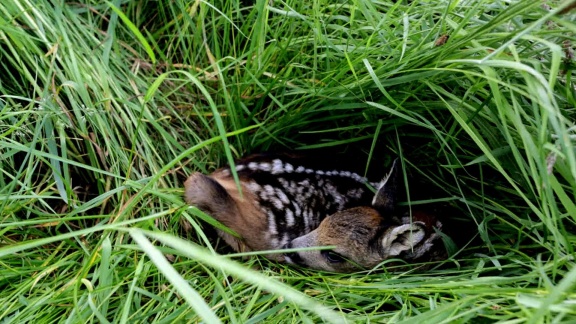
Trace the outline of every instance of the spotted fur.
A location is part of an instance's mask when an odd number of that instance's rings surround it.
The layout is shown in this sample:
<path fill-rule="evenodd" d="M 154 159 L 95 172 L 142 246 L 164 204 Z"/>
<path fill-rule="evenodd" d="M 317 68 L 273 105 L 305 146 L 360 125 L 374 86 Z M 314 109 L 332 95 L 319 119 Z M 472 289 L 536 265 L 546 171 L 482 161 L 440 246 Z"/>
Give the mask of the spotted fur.
<path fill-rule="evenodd" d="M 388 239 L 387 253 L 398 255 L 406 250 L 406 244 L 410 243 L 411 251 L 403 254 L 413 260 L 422 257 L 434 242 L 435 238 L 429 228 L 422 230 L 419 237 L 401 238 L 407 241 L 395 246 L 400 230 L 418 231 L 420 225 L 398 227 L 404 224 L 392 215 L 396 201 L 396 177 L 387 176 L 380 182 L 374 183 L 353 172 L 341 170 L 319 170 L 308 166 L 300 160 L 286 155 L 278 156 L 256 155 L 236 163 L 235 170 L 240 180 L 239 185 L 234 181 L 230 167 L 217 170 L 209 176 L 195 173 L 185 183 L 185 198 L 188 203 L 196 206 L 238 233 L 240 238 L 223 232 L 218 232 L 236 251 L 276 250 L 288 247 L 295 247 L 348 244 L 351 249 L 355 242 L 364 241 L 365 249 L 371 249 L 369 240 L 377 240 L 381 246 L 384 238 Z M 309 253 L 293 254 L 270 254 L 270 258 L 280 261 L 286 261 L 316 268 L 337 271 L 352 271 L 348 268 L 321 266 L 318 260 L 305 260 Z M 324 243 L 310 237 L 315 233 L 328 239 Z M 326 220 L 328 216 L 341 223 L 332 225 Z M 379 263 L 383 258 L 377 253 L 370 252 Z M 378 263 L 364 261 L 361 266 L 374 266 Z M 350 209 L 362 215 L 349 214 Z M 358 237 L 347 234 L 359 232 Z M 347 217 L 337 216 L 343 212 Z M 374 195 L 373 188 L 379 191 Z"/>

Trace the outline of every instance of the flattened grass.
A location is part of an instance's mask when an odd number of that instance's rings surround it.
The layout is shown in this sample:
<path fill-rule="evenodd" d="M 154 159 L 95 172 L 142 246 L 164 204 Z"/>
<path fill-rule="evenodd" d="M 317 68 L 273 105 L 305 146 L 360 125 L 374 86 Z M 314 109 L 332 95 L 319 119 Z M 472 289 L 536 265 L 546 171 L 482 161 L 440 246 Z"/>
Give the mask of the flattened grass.
<path fill-rule="evenodd" d="M 576 27 L 572 1 L 382 1 L 378 2 L 278 1 L 83 1 L 79 3 L 9 0 L 0 4 L 0 240 L 1 322 L 323 322 L 529 322 L 568 322 L 576 320 L 574 255 L 576 214 L 575 91 L 573 76 Z M 194 171 L 208 172 L 247 153 L 269 150 L 303 150 L 312 154 L 328 148 L 354 157 L 359 170 L 378 177 L 391 156 L 402 156 L 409 199 L 403 205 L 450 206 L 450 216 L 472 224 L 479 239 L 466 245 L 442 265 L 426 270 L 386 267 L 349 275 L 329 274 L 275 264 L 260 257 L 216 256 L 206 214 L 184 205 L 181 187 L 186 175 Z M 182 217 L 190 222 L 192 228 L 183 234 Z"/>

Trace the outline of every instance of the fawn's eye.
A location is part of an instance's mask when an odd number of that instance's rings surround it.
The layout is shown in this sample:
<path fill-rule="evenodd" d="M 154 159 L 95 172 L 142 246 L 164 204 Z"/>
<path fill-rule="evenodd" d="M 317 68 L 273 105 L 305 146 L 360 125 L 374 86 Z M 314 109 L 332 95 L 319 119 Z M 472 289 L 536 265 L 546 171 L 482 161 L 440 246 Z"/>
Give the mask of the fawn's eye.
<path fill-rule="evenodd" d="M 324 250 L 320 253 L 324 256 L 328 262 L 333 263 L 341 263 L 346 261 L 345 258 L 341 255 L 333 251 L 325 250 Z"/>

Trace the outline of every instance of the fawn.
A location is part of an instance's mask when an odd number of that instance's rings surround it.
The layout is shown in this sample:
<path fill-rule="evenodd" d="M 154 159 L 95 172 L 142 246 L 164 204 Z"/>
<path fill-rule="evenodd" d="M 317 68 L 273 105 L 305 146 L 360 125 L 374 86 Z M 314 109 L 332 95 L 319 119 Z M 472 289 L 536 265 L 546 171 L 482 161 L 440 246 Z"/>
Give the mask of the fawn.
<path fill-rule="evenodd" d="M 417 262 L 439 258 L 438 246 L 442 244 L 434 228 L 439 229 L 443 226 L 435 217 L 424 213 L 414 213 L 411 220 L 407 217 L 396 217 L 395 212 L 397 189 L 398 168 L 395 161 L 386 177 L 378 183 L 373 183 L 353 172 L 334 170 L 318 170 L 308 167 L 297 158 L 289 155 L 254 155 L 236 163 L 235 168 L 239 178 L 240 193 L 229 167 L 222 168 L 207 176 L 196 172 L 185 181 L 185 199 L 188 204 L 194 205 L 237 233 L 240 238 L 222 231 L 217 232 L 236 252 L 331 246 L 333 249 L 308 249 L 304 251 L 266 255 L 270 259 L 326 271 L 349 272 L 360 269 L 369 269 L 390 258 L 395 258 Z M 375 194 L 370 190 L 369 185 L 377 189 Z"/>

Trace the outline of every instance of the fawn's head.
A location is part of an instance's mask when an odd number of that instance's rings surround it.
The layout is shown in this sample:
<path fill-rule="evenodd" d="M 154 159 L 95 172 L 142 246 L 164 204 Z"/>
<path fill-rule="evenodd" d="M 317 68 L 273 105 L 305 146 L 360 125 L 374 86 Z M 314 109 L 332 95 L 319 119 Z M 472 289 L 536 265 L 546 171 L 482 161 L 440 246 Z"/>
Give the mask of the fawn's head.
<path fill-rule="evenodd" d="M 437 236 L 431 226 L 441 226 L 440 222 L 431 224 L 422 220 L 415 220 L 411 222 L 405 218 L 400 222 L 393 214 L 396 202 L 398 169 L 394 163 L 389 174 L 381 183 L 370 207 L 357 207 L 344 210 L 327 217 L 322 221 L 317 229 L 288 243 L 284 248 L 304 248 L 334 246 L 331 250 L 314 249 L 289 253 L 285 255 L 285 261 L 316 269 L 339 272 L 350 272 L 360 269 L 370 269 L 390 258 L 400 258 L 406 260 L 413 260 L 419 258 L 431 249 Z"/>

